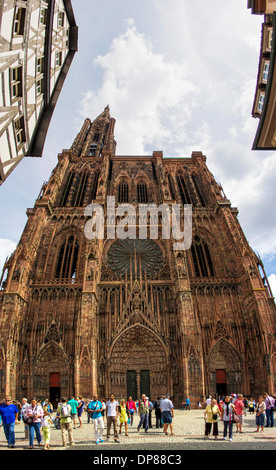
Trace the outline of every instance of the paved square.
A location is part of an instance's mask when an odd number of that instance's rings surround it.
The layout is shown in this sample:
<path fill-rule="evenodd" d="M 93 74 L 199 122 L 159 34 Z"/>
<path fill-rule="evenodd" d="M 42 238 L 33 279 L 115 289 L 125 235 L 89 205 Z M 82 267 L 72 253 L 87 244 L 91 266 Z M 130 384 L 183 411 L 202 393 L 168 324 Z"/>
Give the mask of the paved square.
<path fill-rule="evenodd" d="M 94 427 L 92 423 L 88 424 L 87 421 L 86 413 L 83 414 L 83 428 L 77 427 L 74 431 L 74 436 L 75 446 L 62 447 L 61 432 L 51 425 L 51 438 L 50 443 L 51 449 L 58 450 L 90 450 L 100 451 L 105 454 L 112 450 L 122 451 L 127 450 L 155 451 L 200 450 L 276 450 L 276 428 L 265 428 L 263 433 L 256 433 L 255 416 L 246 414 L 242 435 L 236 432 L 236 425 L 234 425 L 233 442 L 223 441 L 223 423 L 219 421 L 219 434 L 217 442 L 212 436 L 207 440 L 204 439 L 204 431 L 205 423 L 203 417 L 204 411 L 193 410 L 189 411 L 179 410 L 175 410 L 175 417 L 173 423 L 175 436 L 165 436 L 162 430 L 155 428 L 155 417 L 153 413 L 153 428 L 146 434 L 142 428 L 138 433 L 137 428 L 139 421 L 139 417 L 135 413 L 134 425 L 128 427 L 128 436 L 125 436 L 124 431 L 120 436 L 120 443 L 114 443 L 113 434 L 111 430 L 111 437 L 108 443 L 106 440 L 106 419 L 105 422 L 104 443 L 96 445 L 94 435 Z M 15 429 L 16 435 L 16 445 L 15 450 L 28 449 L 28 441 L 24 436 L 24 428 L 23 424 L 18 424 Z M 3 428 L 1 428 L 0 435 L 0 450 L 9 450 L 6 444 Z M 34 443 L 34 450 L 39 450 L 43 449 L 43 445 L 39 447 L 36 441 Z"/>

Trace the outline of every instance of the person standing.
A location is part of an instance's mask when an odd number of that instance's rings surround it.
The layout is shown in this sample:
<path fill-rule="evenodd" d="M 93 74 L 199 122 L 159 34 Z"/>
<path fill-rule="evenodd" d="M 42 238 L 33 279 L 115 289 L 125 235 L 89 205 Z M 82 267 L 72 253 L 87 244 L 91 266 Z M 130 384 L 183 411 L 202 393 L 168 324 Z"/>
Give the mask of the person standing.
<path fill-rule="evenodd" d="M 106 401 L 107 400 L 103 399 L 101 401 L 102 408 L 102 412 L 101 412 L 103 419 L 103 423 L 104 421 L 106 407 L 105 403 Z"/>
<path fill-rule="evenodd" d="M 154 404 L 155 413 L 156 417 L 156 427 L 157 429 L 162 427 L 161 424 L 161 408 L 160 406 L 161 402 L 160 397 L 157 397 L 157 399 Z"/>
<path fill-rule="evenodd" d="M 223 421 L 224 425 L 223 439 L 226 440 L 227 436 L 228 429 L 229 427 L 229 441 L 233 441 L 233 423 L 235 410 L 235 406 L 230 401 L 230 397 L 226 395 L 224 402 L 221 406 L 221 420 Z"/>
<path fill-rule="evenodd" d="M 162 423 L 163 421 L 165 435 L 168 435 L 168 428 L 170 425 L 171 435 L 174 435 L 173 428 L 172 420 L 174 416 L 174 410 L 172 401 L 170 400 L 170 396 L 171 395 L 167 394 L 165 399 L 162 400 L 161 405 Z"/>
<path fill-rule="evenodd" d="M 234 404 L 238 420 L 236 424 L 237 429 L 237 433 L 238 432 L 242 433 L 242 426 L 244 422 L 244 414 L 245 404 L 244 406 L 243 396 L 240 394 L 238 394 L 237 399 Z"/>
<path fill-rule="evenodd" d="M 190 412 L 190 400 L 187 396 L 185 403 L 186 403 L 186 410 L 189 410 Z"/>
<path fill-rule="evenodd" d="M 62 436 L 62 443 L 63 447 L 66 447 L 67 443 L 66 442 L 66 432 L 68 433 L 70 446 L 74 446 L 73 434 L 72 415 L 72 411 L 71 406 L 65 397 L 61 397 L 61 403 L 58 407 L 57 412 L 60 417 L 60 425 Z"/>
<path fill-rule="evenodd" d="M 21 418 L 24 424 L 25 424 L 23 418 L 28 407 L 29 407 L 29 402 L 28 404 L 27 398 L 22 398 L 21 403 L 21 408 L 20 412 L 21 414 Z"/>
<path fill-rule="evenodd" d="M 89 405 L 92 401 L 93 403 L 93 399 L 89 399 L 87 405 L 86 404 L 87 420 L 87 424 L 91 423 L 90 422 L 91 417 L 92 419 L 92 412 L 90 407 L 89 409 Z"/>
<path fill-rule="evenodd" d="M 153 405 L 152 401 L 148 398 L 150 397 L 147 397 L 145 398 L 149 400 L 149 419 L 148 424 L 149 428 L 153 428 L 152 423 L 152 417 Z"/>
<path fill-rule="evenodd" d="M 91 414 L 91 418 L 94 426 L 96 444 L 98 444 L 104 442 L 102 438 L 104 430 L 104 423 L 102 414 L 103 408 L 102 402 L 98 400 L 98 396 L 95 394 L 92 401 L 88 404 L 87 412 Z"/>
<path fill-rule="evenodd" d="M 129 412 L 125 404 L 125 400 L 123 398 L 120 402 L 119 408 L 118 409 L 119 413 L 120 427 L 119 433 L 121 434 L 123 423 L 125 426 L 125 435 L 128 436 L 128 421 L 130 413 Z"/>
<path fill-rule="evenodd" d="M 206 403 L 206 407 L 211 404 L 212 400 L 212 398 L 210 395 L 207 399 L 205 405 Z"/>
<path fill-rule="evenodd" d="M 31 403 L 28 407 L 25 414 L 25 419 L 30 420 L 27 423 L 29 427 L 29 449 L 33 449 L 34 437 L 35 434 L 39 447 L 41 444 L 42 440 L 41 431 L 40 433 L 41 425 L 41 420 L 43 417 L 43 411 L 42 406 L 38 403 L 36 399 L 34 399 L 36 398 L 32 399 Z"/>
<path fill-rule="evenodd" d="M 266 407 L 263 396 L 259 396 L 258 400 L 255 411 L 256 411 L 256 422 L 257 428 L 255 432 L 259 432 L 259 428 L 261 427 L 261 432 L 264 432 L 265 415 Z"/>
<path fill-rule="evenodd" d="M 269 396 L 267 392 L 263 394 L 265 402 L 266 408 L 266 423 L 265 427 L 274 427 L 274 412 L 275 400 L 270 396 Z"/>
<path fill-rule="evenodd" d="M 74 424 L 74 429 L 76 429 L 76 423 L 77 411 L 78 401 L 76 400 L 75 399 L 73 395 L 71 398 L 72 399 L 68 401 L 69 406 L 70 404 L 71 410 L 71 417 Z"/>
<path fill-rule="evenodd" d="M 255 408 L 255 400 L 253 400 L 252 396 L 248 402 L 249 410 L 249 414 L 254 414 Z"/>
<path fill-rule="evenodd" d="M 213 436 L 214 436 L 216 440 L 218 436 L 218 426 L 219 408 L 218 406 L 215 398 L 212 398 L 211 403 L 206 408 L 204 412 L 204 420 L 206 421 L 205 426 L 205 438 L 209 438 L 211 431 L 213 425 Z"/>
<path fill-rule="evenodd" d="M 82 396 L 77 397 L 79 398 L 78 404 L 77 407 L 77 415 L 79 420 L 80 428 L 83 427 L 82 419 L 82 415 L 85 404 L 83 400 Z"/>
<path fill-rule="evenodd" d="M 113 425 L 114 431 L 114 440 L 117 444 L 119 442 L 118 437 L 117 418 L 118 420 L 118 409 L 119 405 L 117 401 L 115 399 L 114 394 L 110 394 L 109 400 L 106 403 L 106 407 L 107 427 L 107 441 L 110 437 L 111 425 Z"/>
<path fill-rule="evenodd" d="M 2 419 L 3 426 L 5 435 L 8 445 L 9 448 L 14 448 L 15 446 L 15 433 L 14 431 L 15 427 L 15 423 L 18 417 L 18 410 L 16 406 L 11 402 L 11 397 L 7 396 L 3 404 L 1 404 L 0 409 L 0 415 Z"/>
<path fill-rule="evenodd" d="M 133 425 L 133 421 L 136 407 L 135 402 L 133 401 L 131 396 L 130 396 L 126 404 L 128 410 L 130 414 L 130 423 L 131 427 Z"/>
<path fill-rule="evenodd" d="M 50 423 L 53 424 L 53 421 L 51 420 L 51 416 L 50 414 L 48 405 L 45 405 L 43 409 L 44 415 L 42 419 L 41 418 L 41 423 L 42 433 L 45 441 L 44 450 L 49 450 L 50 446 Z"/>
<path fill-rule="evenodd" d="M 142 394 L 141 400 L 139 401 L 138 412 L 140 417 L 140 421 L 138 425 L 137 430 L 139 432 L 141 427 L 145 424 L 145 430 L 146 434 L 148 431 L 148 427 L 149 409 L 149 399 L 148 401 L 145 394 Z"/>

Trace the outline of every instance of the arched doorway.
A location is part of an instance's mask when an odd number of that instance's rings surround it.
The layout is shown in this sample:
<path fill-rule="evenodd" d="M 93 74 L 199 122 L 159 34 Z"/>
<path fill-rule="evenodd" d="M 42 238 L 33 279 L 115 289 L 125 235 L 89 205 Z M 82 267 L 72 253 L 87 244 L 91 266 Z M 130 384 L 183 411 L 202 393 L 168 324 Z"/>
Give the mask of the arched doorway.
<path fill-rule="evenodd" d="M 160 394 L 167 393 L 169 384 L 169 375 L 170 371 L 167 368 L 167 351 L 161 339 L 153 332 L 148 328 L 137 324 L 132 326 L 119 335 L 114 341 L 109 353 L 109 368 L 107 378 L 108 388 L 107 393 L 113 393 L 117 399 L 123 398 L 126 399 L 130 395 L 135 399 L 139 397 L 144 393 L 154 399 Z"/>
<path fill-rule="evenodd" d="M 35 397 L 40 399 L 51 398 L 53 406 L 55 407 L 62 396 L 68 396 L 69 390 L 69 384 L 68 380 L 69 374 L 69 365 L 68 360 L 62 348 L 52 340 L 42 347 L 35 362 L 33 373 L 33 393 Z"/>
<path fill-rule="evenodd" d="M 242 391 L 242 361 L 240 356 L 234 348 L 226 339 L 222 338 L 216 342 L 210 353 L 207 368 L 209 375 L 209 389 L 206 394 L 213 394 L 224 395 Z"/>

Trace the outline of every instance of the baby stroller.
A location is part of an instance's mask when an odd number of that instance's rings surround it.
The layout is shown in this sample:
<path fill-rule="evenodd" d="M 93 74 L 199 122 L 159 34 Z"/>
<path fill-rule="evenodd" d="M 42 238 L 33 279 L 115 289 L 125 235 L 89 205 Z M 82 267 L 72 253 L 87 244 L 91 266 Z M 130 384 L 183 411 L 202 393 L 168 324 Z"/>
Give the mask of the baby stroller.
<path fill-rule="evenodd" d="M 55 428 L 59 430 L 60 428 L 61 430 L 60 423 L 60 416 L 57 412 L 56 416 L 53 421 Z"/>

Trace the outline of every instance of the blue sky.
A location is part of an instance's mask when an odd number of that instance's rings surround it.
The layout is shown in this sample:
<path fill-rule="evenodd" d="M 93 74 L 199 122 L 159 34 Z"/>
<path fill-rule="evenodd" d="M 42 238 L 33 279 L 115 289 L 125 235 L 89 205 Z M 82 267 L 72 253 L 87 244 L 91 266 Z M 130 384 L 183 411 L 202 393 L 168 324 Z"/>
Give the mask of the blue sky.
<path fill-rule="evenodd" d="M 251 115 L 256 83 L 260 48 L 262 16 L 254 16 L 247 8 L 247 0 L 222 1 L 218 0 L 152 0 L 71 0 L 79 29 L 79 51 L 76 55 L 63 89 L 52 120 L 41 159 L 25 158 L 0 188 L 0 213 L 1 221 L 0 244 L 0 267 L 18 243 L 26 222 L 26 209 L 33 206 L 43 182 L 47 181 L 57 161 L 58 152 L 70 147 L 85 118 L 95 119 L 108 104 L 116 121 L 115 136 L 117 143 L 117 155 L 138 155 L 151 154 L 155 150 L 163 150 L 165 157 L 189 157 L 192 151 L 200 150 L 206 155 L 208 166 L 234 206 L 239 208 L 239 220 L 251 247 L 262 257 L 272 288 L 276 294 L 276 225 L 275 214 L 276 184 L 276 154 L 272 152 L 252 152 L 251 148 L 258 123 Z"/>

